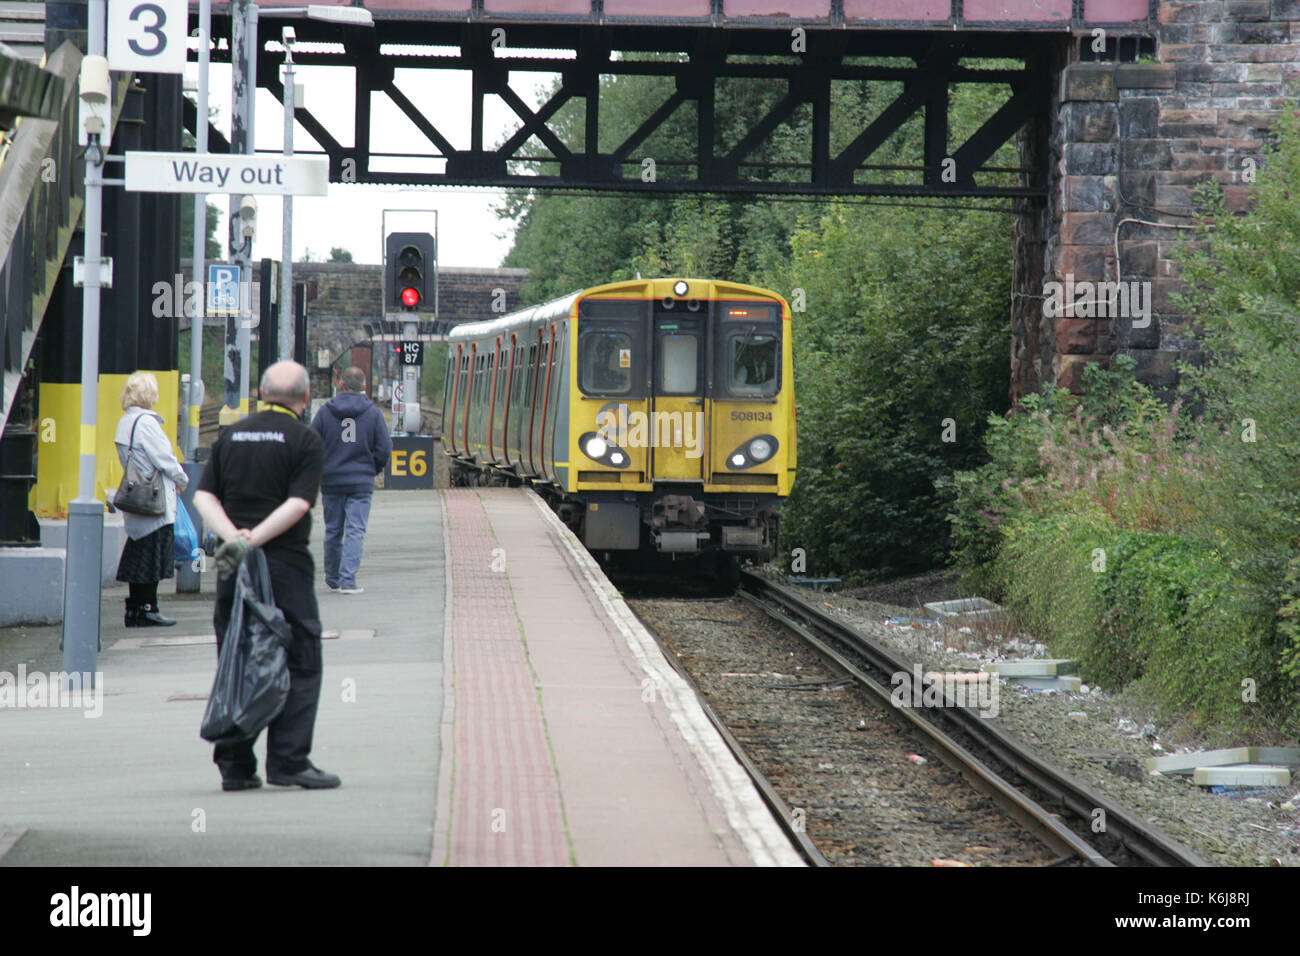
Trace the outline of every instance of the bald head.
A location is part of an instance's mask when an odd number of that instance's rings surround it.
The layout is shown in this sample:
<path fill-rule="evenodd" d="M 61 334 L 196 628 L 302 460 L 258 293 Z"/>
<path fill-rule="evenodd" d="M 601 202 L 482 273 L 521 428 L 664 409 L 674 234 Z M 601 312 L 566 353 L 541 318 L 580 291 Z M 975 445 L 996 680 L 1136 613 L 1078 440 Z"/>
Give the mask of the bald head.
<path fill-rule="evenodd" d="M 309 375 L 307 369 L 295 362 L 286 360 L 277 362 L 268 367 L 262 378 L 260 388 L 261 396 L 264 401 L 275 402 L 300 412 L 306 408 L 309 398 Z"/>

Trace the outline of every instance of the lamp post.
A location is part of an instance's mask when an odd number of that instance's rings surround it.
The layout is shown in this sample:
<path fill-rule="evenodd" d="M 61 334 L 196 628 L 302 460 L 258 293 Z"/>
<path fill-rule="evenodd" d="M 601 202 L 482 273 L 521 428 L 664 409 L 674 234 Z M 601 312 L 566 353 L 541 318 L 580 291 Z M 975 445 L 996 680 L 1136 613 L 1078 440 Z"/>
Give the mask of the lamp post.
<path fill-rule="evenodd" d="M 282 257 L 280 269 L 279 318 L 277 347 L 279 360 L 289 360 L 293 358 L 295 329 L 294 322 L 292 266 L 292 232 L 293 196 L 286 194 L 283 198 Z M 293 157 L 293 130 L 297 97 L 292 49 L 296 36 L 293 27 L 285 27 L 282 31 L 282 42 L 285 49 L 285 65 L 283 85 L 284 120 L 283 151 L 286 158 Z"/>
<path fill-rule="evenodd" d="M 197 194 L 194 198 L 192 257 L 192 280 L 200 293 L 195 299 L 195 311 L 191 317 L 191 360 L 187 423 L 183 448 L 188 464 L 194 463 L 199 440 L 200 409 L 204 391 L 202 375 L 203 327 L 206 308 L 205 256 L 206 252 L 206 194 Z M 211 0 L 200 0 L 199 11 L 198 83 L 196 100 L 195 147 L 197 155 L 207 154 L 208 148 L 208 88 L 211 24 Z M 190 473 L 191 484 L 197 487 L 197 474 Z"/>
<path fill-rule="evenodd" d="M 62 635 L 63 669 L 78 690 L 94 686 L 101 624 L 101 571 L 104 506 L 95 495 L 95 475 L 98 405 L 100 316 L 102 204 L 104 151 L 100 139 L 105 130 L 102 121 L 92 116 L 86 123 L 87 141 L 85 173 L 82 341 L 79 448 L 78 495 L 68 504 L 63 625 Z M 86 103 L 104 104 L 111 98 L 111 82 L 106 56 L 106 0 L 91 0 L 88 11 L 88 55 L 82 60 L 79 95 Z"/>

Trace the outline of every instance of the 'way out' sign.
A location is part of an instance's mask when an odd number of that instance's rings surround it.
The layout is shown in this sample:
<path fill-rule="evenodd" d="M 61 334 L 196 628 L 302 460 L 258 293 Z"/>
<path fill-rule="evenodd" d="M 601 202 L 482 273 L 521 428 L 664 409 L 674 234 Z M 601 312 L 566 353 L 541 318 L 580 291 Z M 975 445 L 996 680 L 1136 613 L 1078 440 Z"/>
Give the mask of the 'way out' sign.
<path fill-rule="evenodd" d="M 211 154 L 127 151 L 125 167 L 125 188 L 129 191 L 177 193 L 233 193 L 238 194 L 327 195 L 329 161 L 325 158 Z"/>

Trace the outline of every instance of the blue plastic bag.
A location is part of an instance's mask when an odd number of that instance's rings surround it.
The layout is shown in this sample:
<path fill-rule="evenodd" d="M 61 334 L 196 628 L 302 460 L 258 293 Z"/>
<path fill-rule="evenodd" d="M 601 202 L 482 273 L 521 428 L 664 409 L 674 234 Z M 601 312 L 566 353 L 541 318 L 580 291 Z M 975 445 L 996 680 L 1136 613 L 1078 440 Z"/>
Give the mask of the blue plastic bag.
<path fill-rule="evenodd" d="M 184 503 L 178 496 L 174 529 L 174 558 L 177 563 L 189 562 L 199 555 L 199 544 L 197 532 Z"/>

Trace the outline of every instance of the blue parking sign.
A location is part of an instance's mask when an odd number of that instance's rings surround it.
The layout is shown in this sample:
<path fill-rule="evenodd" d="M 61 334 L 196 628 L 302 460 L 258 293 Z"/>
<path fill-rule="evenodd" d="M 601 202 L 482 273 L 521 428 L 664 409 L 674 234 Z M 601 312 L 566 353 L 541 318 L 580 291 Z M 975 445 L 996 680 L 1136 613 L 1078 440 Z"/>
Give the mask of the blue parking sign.
<path fill-rule="evenodd" d="M 240 267 L 233 265 L 208 265 L 207 309 L 208 315 L 238 315 L 240 310 Z"/>

